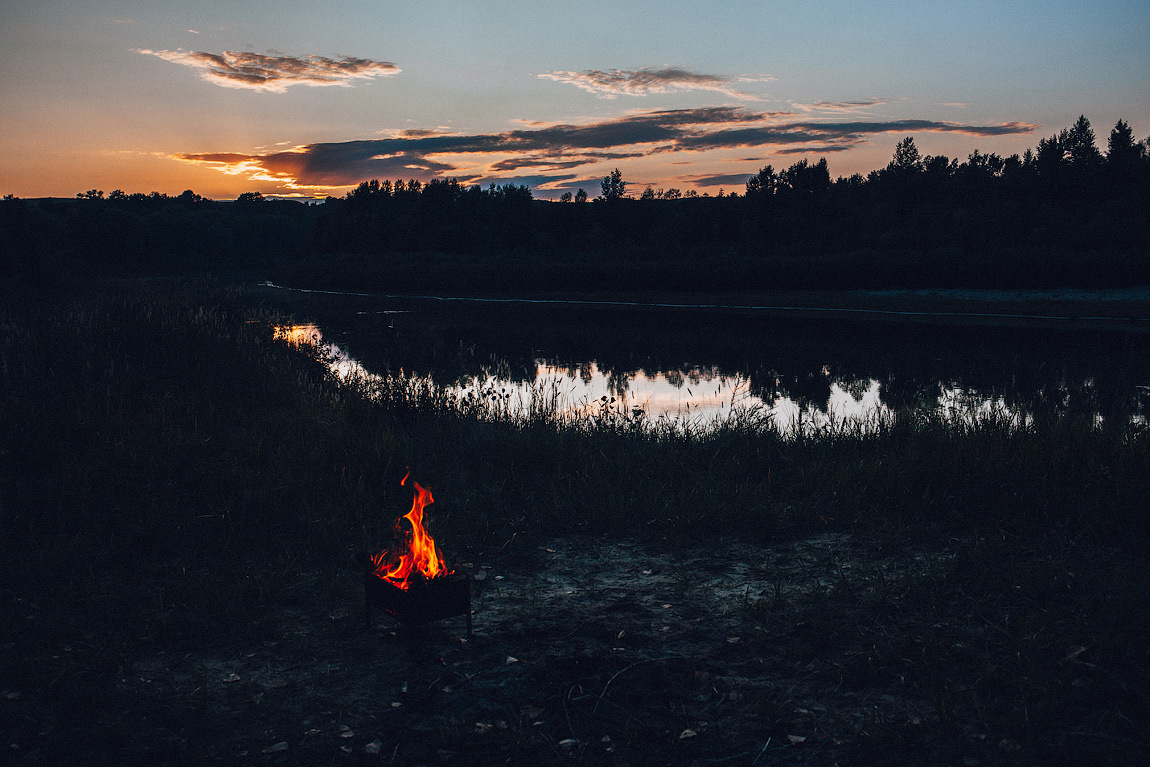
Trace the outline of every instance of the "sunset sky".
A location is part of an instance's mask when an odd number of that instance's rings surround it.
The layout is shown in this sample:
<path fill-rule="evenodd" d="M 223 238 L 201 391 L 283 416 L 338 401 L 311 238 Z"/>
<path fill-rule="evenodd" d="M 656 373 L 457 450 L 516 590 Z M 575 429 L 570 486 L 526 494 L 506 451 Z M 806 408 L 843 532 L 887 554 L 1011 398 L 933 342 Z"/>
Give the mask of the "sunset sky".
<path fill-rule="evenodd" d="M 1086 114 L 1103 149 L 1114 122 L 1125 118 L 1140 140 L 1150 135 L 1150 9 L 1147 0 L 931 2 L 775 2 L 579 1 L 559 2 L 394 0 L 300 2 L 294 0 L 148 1 L 33 0 L 5 3 L 0 13 L 0 194 L 70 197 L 87 189 L 177 193 L 189 188 L 206 197 L 228 200 L 245 191 L 312 197 L 339 196 L 364 179 L 453 177 L 468 183 L 527 183 L 539 199 L 581 187 L 596 196 L 599 179 L 617 166 L 634 191 L 651 186 L 741 191 L 746 177 L 768 164 L 783 168 L 802 158 L 827 157 L 833 177 L 885 166 L 900 138 L 912 134 L 922 153 L 964 158 L 973 150 L 1018 154 Z"/>

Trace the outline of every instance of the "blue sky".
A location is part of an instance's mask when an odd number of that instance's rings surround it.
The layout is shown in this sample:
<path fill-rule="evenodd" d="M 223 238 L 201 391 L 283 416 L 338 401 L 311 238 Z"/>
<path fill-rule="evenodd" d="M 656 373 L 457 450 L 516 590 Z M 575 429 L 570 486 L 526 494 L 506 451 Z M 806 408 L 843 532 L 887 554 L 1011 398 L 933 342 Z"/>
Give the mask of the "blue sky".
<path fill-rule="evenodd" d="M 325 2 L 57 2 L 8 3 L 0 16 L 0 194 L 69 196 L 90 188 L 177 193 L 188 187 L 208 197 L 231 198 L 244 191 L 324 197 L 370 177 L 453 177 L 476 183 L 528 182 L 539 198 L 582 186 L 594 195 L 598 178 L 618 166 L 632 186 L 741 189 L 740 179 L 764 167 L 826 156 L 835 177 L 882 167 L 903 135 L 913 135 L 923 153 L 965 158 L 972 150 L 1019 153 L 1086 114 L 1104 151 L 1109 130 L 1120 117 L 1143 139 L 1150 133 L 1150 5 L 1142 2 L 666 2 Z"/>

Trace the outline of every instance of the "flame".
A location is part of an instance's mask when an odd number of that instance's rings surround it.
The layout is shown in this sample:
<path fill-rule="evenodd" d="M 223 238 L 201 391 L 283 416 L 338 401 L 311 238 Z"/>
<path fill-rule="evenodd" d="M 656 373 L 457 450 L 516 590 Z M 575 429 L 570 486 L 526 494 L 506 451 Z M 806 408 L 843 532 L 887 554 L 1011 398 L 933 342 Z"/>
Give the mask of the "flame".
<path fill-rule="evenodd" d="M 412 577 L 430 579 L 450 575 L 453 571 L 448 570 L 438 547 L 422 524 L 424 508 L 434 502 L 431 492 L 413 481 L 415 492 L 411 511 L 402 518 L 407 519 L 411 526 L 411 531 L 405 534 L 406 548 L 396 551 L 383 550 L 371 557 L 376 575 L 403 590 L 408 590 Z M 405 485 L 410 473 L 401 480 L 401 485 Z"/>

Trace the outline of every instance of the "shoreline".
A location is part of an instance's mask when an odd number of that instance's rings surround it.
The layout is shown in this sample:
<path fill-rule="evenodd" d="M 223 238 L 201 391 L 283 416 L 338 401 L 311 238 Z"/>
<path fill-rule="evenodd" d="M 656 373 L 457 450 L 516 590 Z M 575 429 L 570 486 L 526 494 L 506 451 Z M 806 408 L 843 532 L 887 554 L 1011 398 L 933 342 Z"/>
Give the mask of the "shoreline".
<path fill-rule="evenodd" d="M 536 307 L 578 307 L 612 309 L 717 311 L 803 318 L 856 319 L 914 323 L 1030 327 L 1042 329 L 1098 329 L 1142 333 L 1150 332 L 1150 286 L 1113 289 L 1055 289 L 1009 290 L 936 288 L 932 289 L 824 291 L 785 291 L 765 293 L 699 294 L 652 294 L 636 292 L 507 295 L 417 294 L 345 291 L 285 286 L 266 281 L 243 288 L 258 294 L 300 294 L 408 301 Z"/>

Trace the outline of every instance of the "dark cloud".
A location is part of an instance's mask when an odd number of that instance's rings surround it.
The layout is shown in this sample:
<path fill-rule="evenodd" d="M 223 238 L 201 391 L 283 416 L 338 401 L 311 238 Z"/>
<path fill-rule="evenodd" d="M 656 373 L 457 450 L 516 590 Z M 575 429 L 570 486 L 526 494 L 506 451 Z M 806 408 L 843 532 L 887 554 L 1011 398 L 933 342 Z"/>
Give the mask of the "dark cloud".
<path fill-rule="evenodd" d="M 666 153 L 751 147 L 772 154 L 813 154 L 843 151 L 866 141 L 869 136 L 893 133 L 947 132 L 975 136 L 997 136 L 1032 132 L 1036 126 L 1018 122 L 995 125 L 975 125 L 923 120 L 821 122 L 817 121 L 779 121 L 790 113 L 760 112 L 727 106 L 693 109 L 644 111 L 609 120 L 583 124 L 538 124 L 501 133 L 466 135 L 417 130 L 377 139 L 307 145 L 269 154 L 181 154 L 178 159 L 215 165 L 228 172 L 276 180 L 300 187 L 348 186 L 369 178 L 426 178 L 445 175 L 478 176 L 522 170 L 560 171 L 607 160 Z M 498 155 L 490 160 L 477 155 Z"/>
<path fill-rule="evenodd" d="M 405 138 L 409 139 L 416 138 L 424 138 L 432 136 L 446 135 L 450 135 L 450 131 L 439 129 L 408 129 L 396 132 L 395 136 L 399 138 Z"/>
<path fill-rule="evenodd" d="M 508 171 L 534 167 L 538 168 L 561 169 L 578 167 L 605 160 L 626 159 L 645 156 L 643 152 L 597 152 L 593 153 L 582 153 L 575 155 L 564 154 L 557 156 L 514 156 L 494 163 L 490 168 L 494 171 Z"/>
<path fill-rule="evenodd" d="M 348 142 L 344 144 L 323 144 L 301 147 L 296 150 L 260 155 L 246 155 L 226 153 L 188 153 L 176 155 L 176 159 L 215 166 L 228 173 L 245 174 L 251 178 L 280 182 L 291 188 L 321 188 L 353 185 L 370 178 L 426 178 L 451 174 L 456 166 L 416 153 L 377 154 L 362 146 L 365 142 Z"/>
<path fill-rule="evenodd" d="M 717 92 L 741 100 L 759 100 L 754 96 L 733 88 L 731 78 L 692 72 L 679 68 L 648 69 L 641 68 L 636 70 L 619 70 L 553 71 L 537 75 L 537 77 L 570 84 L 603 98 L 615 98 L 620 95 L 643 96 L 653 93 L 666 93 L 676 90 L 704 90 Z M 774 79 L 765 75 L 757 78 L 740 78 L 741 81 Z"/>
<path fill-rule="evenodd" d="M 509 184 L 518 185 L 526 185 L 534 189 L 541 189 L 547 191 L 562 187 L 564 183 L 576 178 L 576 174 L 550 175 L 541 174 L 510 177 L 497 177 L 477 176 L 460 180 L 465 183 L 476 184 L 486 188 L 490 183 L 501 187 Z"/>
<path fill-rule="evenodd" d="M 843 145 L 812 146 L 796 147 L 792 147 L 774 150 L 773 154 L 778 155 L 822 154 L 844 151 L 854 148 L 855 144 Z"/>
<path fill-rule="evenodd" d="M 205 80 L 225 87 L 244 88 L 276 92 L 282 92 L 292 85 L 328 86 L 333 85 L 349 86 L 353 80 L 392 75 L 401 71 L 394 63 L 342 56 L 339 60 L 313 55 L 300 57 L 229 51 L 219 54 L 196 51 L 157 51 L 142 49 L 141 54 L 153 55 L 168 61 L 201 70 L 201 75 Z"/>
<path fill-rule="evenodd" d="M 746 182 L 754 173 L 745 173 L 690 176 L 681 177 L 682 181 L 691 183 L 692 185 L 705 187 L 724 186 L 738 186 L 745 185 Z"/>
<path fill-rule="evenodd" d="M 848 147 L 863 142 L 867 136 L 888 133 L 946 132 L 975 136 L 994 136 L 1029 133 L 1036 129 L 1034 125 L 1018 122 L 987 126 L 969 125 L 947 122 L 906 119 L 904 120 L 826 123 L 822 122 L 801 122 L 701 132 L 679 138 L 674 149 L 700 151 L 713 149 L 778 145 L 784 147 L 791 144 L 808 144 L 821 147 L 815 151 L 832 151 L 823 147 L 835 146 Z"/>
<path fill-rule="evenodd" d="M 493 163 L 490 170 L 499 172 L 519 170 L 533 167 L 551 169 L 558 169 L 578 167 L 592 162 L 584 157 L 578 157 L 574 159 L 562 160 L 553 158 L 537 157 L 513 157 Z"/>

